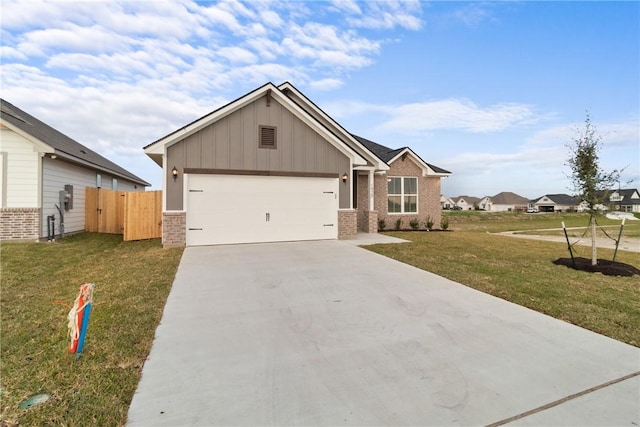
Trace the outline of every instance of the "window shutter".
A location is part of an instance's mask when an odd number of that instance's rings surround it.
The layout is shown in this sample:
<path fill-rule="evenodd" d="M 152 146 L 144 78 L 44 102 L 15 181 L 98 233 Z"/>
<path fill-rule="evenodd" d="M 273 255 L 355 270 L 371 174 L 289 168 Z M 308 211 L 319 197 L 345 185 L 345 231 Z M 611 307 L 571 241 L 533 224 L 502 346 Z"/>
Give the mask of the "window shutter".
<path fill-rule="evenodd" d="M 265 126 L 261 125 L 259 128 L 259 148 L 269 148 L 273 149 L 277 148 L 277 136 L 276 127 L 272 126 Z"/>

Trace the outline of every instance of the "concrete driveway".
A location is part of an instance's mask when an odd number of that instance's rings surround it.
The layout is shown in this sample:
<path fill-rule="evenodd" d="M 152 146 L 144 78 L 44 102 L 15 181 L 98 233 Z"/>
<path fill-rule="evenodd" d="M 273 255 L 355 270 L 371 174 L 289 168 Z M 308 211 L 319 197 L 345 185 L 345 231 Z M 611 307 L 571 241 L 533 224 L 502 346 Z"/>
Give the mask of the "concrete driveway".
<path fill-rule="evenodd" d="M 275 425 L 390 425 L 640 425 L 640 349 L 608 338 L 471 289 L 435 275 L 339 241 L 306 242 L 186 248 L 138 388 L 129 411 L 129 426 L 241 425 L 252 426 Z"/>

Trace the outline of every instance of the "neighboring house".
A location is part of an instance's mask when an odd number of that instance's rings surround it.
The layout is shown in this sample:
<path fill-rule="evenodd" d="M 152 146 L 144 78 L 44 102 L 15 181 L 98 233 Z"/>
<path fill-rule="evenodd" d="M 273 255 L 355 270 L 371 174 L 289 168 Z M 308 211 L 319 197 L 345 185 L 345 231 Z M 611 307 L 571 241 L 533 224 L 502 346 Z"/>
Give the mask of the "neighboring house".
<path fill-rule="evenodd" d="M 358 231 L 376 232 L 379 218 L 390 228 L 399 217 L 405 228 L 413 217 L 424 221 L 428 215 L 438 224 L 440 220 L 440 180 L 451 173 L 425 162 L 409 148 L 392 149 L 351 134 L 288 82 L 278 86 L 268 83 L 146 146 L 143 151 L 163 168 L 163 246 L 179 246 L 347 238 L 354 237 Z"/>
<path fill-rule="evenodd" d="M 482 199 L 479 204 L 480 209 L 483 209 L 487 211 L 500 212 L 521 212 L 526 211 L 529 203 L 529 200 L 513 192 L 502 192 L 490 197 L 488 196 Z"/>
<path fill-rule="evenodd" d="M 579 208 L 580 202 L 577 198 L 564 194 L 548 194 L 535 199 L 531 200 L 529 204 L 530 207 L 537 208 L 539 212 L 550 212 L 573 211 L 577 211 Z"/>
<path fill-rule="evenodd" d="M 453 208 L 454 204 L 455 204 L 452 199 L 447 197 L 443 195 L 441 195 L 440 201 L 441 205 L 441 209 L 449 210 Z"/>
<path fill-rule="evenodd" d="M 451 199 L 453 201 L 454 205 L 458 207 L 462 210 L 475 210 L 476 208 L 480 208 L 481 199 L 477 197 L 470 196 L 461 196 L 455 197 Z"/>
<path fill-rule="evenodd" d="M 490 211 L 492 210 L 492 199 L 490 196 L 486 196 L 482 198 L 481 198 L 479 202 L 478 203 L 479 210 Z"/>
<path fill-rule="evenodd" d="M 64 230 L 66 234 L 85 230 L 85 187 L 98 187 L 122 190 L 142 190 L 150 184 L 6 101 L 0 99 L 0 204 L 0 240 L 37 240 L 48 236 L 47 216 L 55 215 L 55 233 L 59 233 L 60 217 L 56 204 L 64 213 Z"/>
<path fill-rule="evenodd" d="M 613 190 L 609 195 L 608 199 L 609 203 L 608 204 L 610 209 L 625 212 L 640 212 L 640 192 L 636 189 L 619 189 L 617 190 Z"/>

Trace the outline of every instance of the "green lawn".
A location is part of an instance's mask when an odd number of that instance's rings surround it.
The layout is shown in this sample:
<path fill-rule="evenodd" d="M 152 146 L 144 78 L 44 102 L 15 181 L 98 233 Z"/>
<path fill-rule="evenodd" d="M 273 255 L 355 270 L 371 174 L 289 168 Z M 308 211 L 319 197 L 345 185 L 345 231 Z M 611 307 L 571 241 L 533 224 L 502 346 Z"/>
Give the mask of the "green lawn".
<path fill-rule="evenodd" d="M 122 242 L 122 236 L 86 233 L 67 237 L 64 241 L 53 243 L 3 243 L 0 249 L 2 280 L 1 309 L 1 425 L 64 425 L 68 426 L 101 425 L 117 426 L 125 424 L 128 407 L 138 382 L 143 364 L 149 352 L 162 311 L 182 253 L 181 249 L 163 250 L 159 241 Z M 83 355 L 80 359 L 68 353 L 67 315 L 82 283 L 96 283 L 94 299 Z M 18 403 L 34 393 L 46 393 L 52 396 L 49 401 L 29 409 L 18 409 Z"/>
<path fill-rule="evenodd" d="M 553 260 L 569 257 L 566 244 L 522 239 L 490 234 L 488 232 L 522 229 L 551 228 L 557 220 L 564 221 L 576 226 L 587 217 L 579 214 L 555 214 L 551 216 L 541 216 L 518 214 L 492 216 L 477 214 L 457 217 L 457 221 L 452 224 L 453 232 L 391 232 L 387 234 L 412 241 L 404 244 L 366 246 L 370 250 L 429 271 L 471 287 L 636 346 L 640 346 L 640 277 L 615 277 L 577 271 L 566 267 L 554 265 Z M 616 260 L 640 268 L 640 254 L 631 252 L 619 251 Z M 599 258 L 612 259 L 613 250 L 598 249 Z M 576 248 L 579 256 L 590 257 L 590 247 Z"/>

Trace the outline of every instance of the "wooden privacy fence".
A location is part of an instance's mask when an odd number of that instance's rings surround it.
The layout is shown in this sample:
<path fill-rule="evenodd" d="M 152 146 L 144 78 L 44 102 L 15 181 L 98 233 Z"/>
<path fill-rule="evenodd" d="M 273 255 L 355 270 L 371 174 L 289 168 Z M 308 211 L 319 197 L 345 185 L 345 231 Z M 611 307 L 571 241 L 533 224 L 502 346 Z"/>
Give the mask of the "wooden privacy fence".
<path fill-rule="evenodd" d="M 136 192 L 126 192 L 86 187 L 85 198 L 85 231 L 112 234 L 123 234 L 124 241 L 158 238 L 162 236 L 162 191 Z"/>

